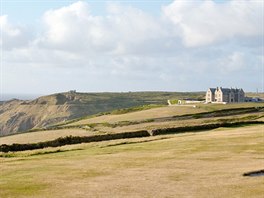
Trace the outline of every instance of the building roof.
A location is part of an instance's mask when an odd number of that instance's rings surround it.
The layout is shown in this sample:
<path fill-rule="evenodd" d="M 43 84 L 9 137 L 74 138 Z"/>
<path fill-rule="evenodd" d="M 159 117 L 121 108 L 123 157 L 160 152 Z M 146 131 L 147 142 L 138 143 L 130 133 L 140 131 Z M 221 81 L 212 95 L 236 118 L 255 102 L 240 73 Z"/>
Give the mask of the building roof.
<path fill-rule="evenodd" d="M 219 91 L 219 89 L 222 93 L 226 94 L 229 94 L 231 92 L 235 93 L 244 92 L 242 88 L 238 89 L 239 88 L 226 88 L 219 87 L 215 88 L 209 88 L 209 90 L 213 93 L 215 93 L 215 91 Z"/>
<path fill-rule="evenodd" d="M 227 88 L 224 88 L 220 87 L 220 90 L 224 93 L 228 93 L 232 90 L 231 89 Z"/>
<path fill-rule="evenodd" d="M 216 88 L 209 88 L 209 89 L 213 94 L 215 92 Z"/>
<path fill-rule="evenodd" d="M 224 93 L 228 93 L 232 92 L 237 93 L 243 91 L 242 87 L 241 89 L 234 88 L 236 89 L 232 88 L 224 88 L 220 87 L 220 90 Z"/>

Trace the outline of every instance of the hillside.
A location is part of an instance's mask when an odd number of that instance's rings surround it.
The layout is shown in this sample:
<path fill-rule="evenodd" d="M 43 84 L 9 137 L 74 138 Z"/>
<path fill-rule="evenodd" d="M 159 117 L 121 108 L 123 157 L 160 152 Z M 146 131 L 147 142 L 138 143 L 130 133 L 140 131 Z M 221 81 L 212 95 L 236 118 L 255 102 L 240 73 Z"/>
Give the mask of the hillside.
<path fill-rule="evenodd" d="M 114 110 L 149 104 L 166 104 L 168 99 L 192 97 L 198 98 L 202 98 L 204 94 L 201 92 L 194 93 L 166 92 L 139 92 L 117 93 L 87 93 L 65 92 L 37 98 L 37 99 L 29 101 L 17 100 L 16 99 L 6 102 L 0 103 L 0 136 L 8 135 L 26 131 L 35 128 L 41 128 L 56 124 L 57 123 L 81 117 Z"/>
<path fill-rule="evenodd" d="M 205 128 L 208 126 L 215 128 L 214 125 L 229 123 L 242 123 L 263 121 L 264 113 L 264 103 L 245 103 L 241 104 L 229 104 L 225 105 L 213 104 L 201 104 L 195 107 L 191 106 L 154 106 L 155 108 L 139 110 L 139 107 L 119 110 L 120 111 L 115 110 L 106 114 L 99 114 L 94 116 L 84 117 L 59 124 L 51 126 L 45 129 L 34 129 L 26 133 L 8 136 L 0 138 L 0 144 L 11 144 L 16 143 L 20 144 L 35 143 L 49 141 L 53 141 L 59 138 L 65 138 L 70 136 L 79 137 L 85 137 L 112 135 L 145 130 L 150 132 L 161 129 L 167 131 L 165 130 L 172 127 L 175 131 L 182 127 L 181 131 L 188 131 L 192 127 L 197 128 L 201 127 Z"/>

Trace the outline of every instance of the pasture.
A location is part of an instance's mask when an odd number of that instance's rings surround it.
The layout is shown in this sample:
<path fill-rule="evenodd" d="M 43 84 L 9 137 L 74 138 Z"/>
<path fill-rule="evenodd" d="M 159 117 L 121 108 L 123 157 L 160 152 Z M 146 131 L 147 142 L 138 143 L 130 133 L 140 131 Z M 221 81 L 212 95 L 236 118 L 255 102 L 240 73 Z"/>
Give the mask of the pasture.
<path fill-rule="evenodd" d="M 60 124 L 59 127 L 52 128 L 48 130 L 40 129 L 34 132 L 30 132 L 7 136 L 5 137 L 0 137 L 0 144 L 7 144 L 20 143 L 18 144 L 34 143 L 53 140 L 61 137 L 72 136 L 84 136 L 130 132 L 141 130 L 149 130 L 149 131 L 161 128 L 180 127 L 211 124 L 214 123 L 237 122 L 244 121 L 263 120 L 263 109 L 256 110 L 255 112 L 254 107 L 263 107 L 263 103 L 245 103 L 241 104 L 227 104 L 229 105 L 216 104 L 200 105 L 195 108 L 188 106 L 173 106 L 157 107 L 145 110 L 141 110 L 122 114 L 109 114 L 86 118 L 68 123 Z M 245 111 L 244 108 L 253 108 L 253 113 L 250 109 Z"/>
<path fill-rule="evenodd" d="M 1 154 L 0 161 L 1 174 L 0 181 L 0 197 L 109 197 L 235 197 L 263 197 L 264 189 L 264 177 L 242 177 L 243 173 L 256 170 L 263 169 L 264 160 L 263 125 L 258 125 L 234 128 L 221 128 L 214 130 L 201 132 L 159 136 L 102 142 L 72 145 L 56 148 Z"/>

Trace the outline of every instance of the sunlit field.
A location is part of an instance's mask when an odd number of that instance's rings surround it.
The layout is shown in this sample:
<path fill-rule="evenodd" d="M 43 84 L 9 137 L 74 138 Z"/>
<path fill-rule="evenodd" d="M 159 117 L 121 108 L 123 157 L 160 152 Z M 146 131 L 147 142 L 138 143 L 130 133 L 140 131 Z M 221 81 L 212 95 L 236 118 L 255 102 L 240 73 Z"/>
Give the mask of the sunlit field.
<path fill-rule="evenodd" d="M 188 133 L 176 135 L 168 135 L 126 140 L 119 140 L 97 143 L 91 143 L 44 149 L 40 150 L 1 154 L 1 159 L 0 197 L 259 197 L 263 197 L 264 189 L 264 177 L 246 177 L 242 176 L 245 172 L 262 169 L 264 162 L 263 125 L 235 128 L 220 128 L 216 130 L 196 133 Z"/>

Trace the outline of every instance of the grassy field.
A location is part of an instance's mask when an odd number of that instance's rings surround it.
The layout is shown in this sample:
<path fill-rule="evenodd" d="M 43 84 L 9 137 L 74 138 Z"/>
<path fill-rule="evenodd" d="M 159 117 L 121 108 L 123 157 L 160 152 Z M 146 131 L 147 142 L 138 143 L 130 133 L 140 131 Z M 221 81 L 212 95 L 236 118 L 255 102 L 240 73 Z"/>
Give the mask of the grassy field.
<path fill-rule="evenodd" d="M 263 99 L 264 99 L 264 93 L 257 93 L 249 92 L 245 94 L 247 95 L 245 96 L 252 97 L 257 97 Z"/>
<path fill-rule="evenodd" d="M 239 108 L 256 107 L 264 106 L 264 102 L 256 103 L 250 102 L 246 102 L 248 103 L 228 103 L 224 105 L 222 104 L 196 104 L 197 108 L 201 108 L 207 111 L 212 111 L 226 109 Z"/>
<path fill-rule="evenodd" d="M 1 176 L 0 181 L 0 197 L 81 197 L 209 197 L 251 197 L 262 198 L 264 193 L 264 177 L 242 177 L 243 173 L 256 170 L 263 169 L 264 160 L 263 125 L 234 128 L 222 128 L 212 131 L 174 135 L 168 135 L 128 140 L 122 140 L 66 146 L 58 148 L 49 148 L 40 150 L 1 154 L 0 161 Z"/>
<path fill-rule="evenodd" d="M 9 136 L 0 138 L 0 145 L 2 144 L 6 144 L 19 143 L 21 144 L 38 142 L 45 141 L 53 140 L 60 137 L 64 137 L 72 135 L 75 136 L 87 136 L 97 134 L 99 133 L 83 129 L 77 129 L 79 128 L 75 129 L 71 129 L 55 130 L 39 131 L 35 132 L 31 132 L 14 135 Z"/>
<path fill-rule="evenodd" d="M 195 105 L 196 107 L 182 105 L 178 106 L 168 106 L 164 107 L 154 108 L 147 110 L 116 115 L 109 114 L 90 118 L 85 118 L 73 123 L 67 124 L 67 126 L 71 126 L 78 125 L 96 123 L 101 123 L 106 122 L 111 123 L 123 121 L 137 121 L 142 120 L 159 118 L 163 117 L 176 116 L 187 114 L 191 114 L 205 112 L 227 109 L 239 108 L 256 107 L 264 106 L 264 103 L 239 103 L 235 104 L 225 104 L 227 105 L 219 104 L 201 104 Z"/>
<path fill-rule="evenodd" d="M 52 140 L 62 137 L 69 136 L 85 136 L 109 133 L 117 133 L 141 130 L 151 130 L 159 128 L 179 127 L 208 124 L 212 123 L 231 122 L 255 120 L 261 119 L 264 115 L 263 111 L 252 113 L 247 113 L 230 115 L 210 116 L 205 117 L 200 113 L 215 112 L 215 110 L 228 109 L 263 106 L 264 103 L 244 103 L 242 104 L 234 104 L 222 105 L 218 104 L 200 105 L 195 108 L 188 106 L 171 106 L 159 107 L 116 115 L 111 113 L 95 117 L 86 118 L 73 122 L 69 124 L 61 125 L 61 129 L 46 130 L 42 131 L 24 133 L 22 134 L 3 137 L 0 137 L 0 144 L 7 144 L 18 143 L 22 144 L 27 143 L 33 143 Z M 234 109 L 226 112 L 227 113 L 234 112 Z M 185 117 L 178 117 L 188 115 Z"/>
<path fill-rule="evenodd" d="M 71 126 L 83 124 L 100 123 L 104 122 L 113 123 L 123 121 L 136 121 L 148 119 L 149 119 L 172 116 L 176 115 L 180 115 L 203 112 L 207 111 L 201 108 L 195 108 L 187 106 L 170 106 L 172 107 L 167 106 L 165 107 L 155 108 L 147 110 L 129 113 L 116 115 L 105 115 L 92 118 L 84 119 L 81 120 L 70 124 L 67 126 Z"/>
<path fill-rule="evenodd" d="M 95 131 L 107 133 L 116 133 L 132 131 L 143 130 L 150 130 L 158 128 L 174 127 L 183 126 L 190 126 L 194 125 L 203 124 L 225 122 L 241 121 L 254 120 L 258 119 L 264 116 L 264 112 L 248 113 L 244 113 L 236 115 L 232 115 L 228 116 L 227 115 L 206 117 L 202 117 L 199 113 L 214 112 L 218 110 L 223 110 L 230 109 L 230 113 L 234 111 L 233 109 L 254 107 L 263 107 L 264 103 L 242 103 L 238 104 L 229 104 L 225 105 L 221 104 L 200 104 L 195 107 L 182 105 L 180 106 L 171 106 L 149 109 L 150 110 L 141 111 L 118 115 L 104 115 L 92 118 L 85 119 L 75 122 L 71 123 L 65 126 L 77 127 L 84 126 L 91 126 L 93 129 Z M 180 119 L 176 117 L 184 115 L 193 115 L 193 117 L 186 117 L 186 119 Z"/>
<path fill-rule="evenodd" d="M 258 113 L 254 114 L 249 114 L 234 116 L 226 116 L 223 118 L 205 118 L 197 119 L 177 120 L 168 120 L 164 119 L 163 121 L 150 122 L 146 122 L 144 123 L 127 125 L 123 126 L 111 127 L 100 125 L 97 126 L 93 129 L 101 132 L 116 133 L 124 132 L 141 130 L 143 129 L 147 130 L 151 130 L 159 128 L 166 128 L 179 127 L 190 126 L 206 124 L 212 123 L 227 122 L 237 121 L 242 120 L 244 121 L 249 120 L 254 120 L 253 115 L 257 118 L 264 115 L 263 114 L 263 113 L 260 114 Z M 253 119 L 252 119 L 248 116 L 252 116 Z"/>

